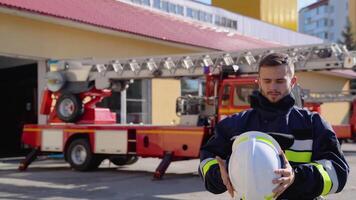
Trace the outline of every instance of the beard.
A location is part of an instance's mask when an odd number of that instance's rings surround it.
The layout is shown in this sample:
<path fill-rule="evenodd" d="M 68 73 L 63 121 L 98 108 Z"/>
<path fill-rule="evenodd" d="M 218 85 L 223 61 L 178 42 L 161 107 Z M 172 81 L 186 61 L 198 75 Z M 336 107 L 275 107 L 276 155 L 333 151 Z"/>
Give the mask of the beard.
<path fill-rule="evenodd" d="M 284 93 L 283 93 L 279 91 L 269 91 L 265 92 L 261 90 L 262 95 L 266 97 L 271 103 L 275 103 L 277 102 L 290 93 L 290 91 L 288 90 Z"/>

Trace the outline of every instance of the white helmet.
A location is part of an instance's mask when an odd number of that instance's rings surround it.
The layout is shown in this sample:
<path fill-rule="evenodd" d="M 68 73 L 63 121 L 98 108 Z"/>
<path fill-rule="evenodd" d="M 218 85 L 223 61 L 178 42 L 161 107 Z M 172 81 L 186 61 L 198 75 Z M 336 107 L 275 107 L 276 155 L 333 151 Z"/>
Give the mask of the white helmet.
<path fill-rule="evenodd" d="M 279 176 L 274 173 L 274 170 L 282 168 L 282 163 L 280 155 L 281 148 L 276 140 L 267 134 L 255 131 L 250 131 L 238 136 L 235 140 L 232 146 L 232 153 L 229 162 L 228 170 L 230 179 L 233 186 L 237 192 L 237 197 L 246 200 L 259 200 L 272 199 L 273 194 L 272 191 L 277 185 L 273 184 L 271 181 Z"/>

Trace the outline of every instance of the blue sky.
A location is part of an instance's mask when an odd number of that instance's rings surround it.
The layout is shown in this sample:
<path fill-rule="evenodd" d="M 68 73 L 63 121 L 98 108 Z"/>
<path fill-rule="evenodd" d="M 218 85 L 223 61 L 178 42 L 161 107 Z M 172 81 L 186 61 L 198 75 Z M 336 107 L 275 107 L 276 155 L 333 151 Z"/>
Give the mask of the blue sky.
<path fill-rule="evenodd" d="M 315 0 L 298 0 L 298 10 L 301 8 L 311 4 L 317 1 Z M 203 3 L 211 4 L 211 0 L 196 0 L 198 1 L 205 2 Z"/>

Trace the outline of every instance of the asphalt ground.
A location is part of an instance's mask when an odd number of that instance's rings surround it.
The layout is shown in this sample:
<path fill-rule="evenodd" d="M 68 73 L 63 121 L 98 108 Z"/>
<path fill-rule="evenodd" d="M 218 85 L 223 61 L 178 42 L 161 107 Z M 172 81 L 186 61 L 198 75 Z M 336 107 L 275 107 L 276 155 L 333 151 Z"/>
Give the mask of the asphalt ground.
<path fill-rule="evenodd" d="M 205 191 L 201 180 L 197 173 L 199 161 L 195 160 L 173 162 L 168 169 L 166 174 L 162 180 L 158 181 L 152 180 L 152 174 L 160 161 L 159 159 L 149 158 L 140 158 L 138 162 L 129 166 L 118 167 L 105 160 L 98 170 L 91 172 L 78 172 L 69 168 L 69 165 L 60 159 L 39 159 L 32 164 L 26 172 L 20 172 L 17 170 L 19 159 L 9 159 L 0 161 L 0 199 L 11 199 L 15 200 L 26 199 L 31 199 L 52 200 L 57 199 L 70 200 L 109 199 L 122 200 L 134 199 L 143 200 L 196 200 L 205 199 L 220 200 L 231 199 L 227 193 L 215 195 Z M 349 179 L 345 188 L 341 193 L 330 195 L 326 199 L 343 200 L 356 199 L 356 144 L 343 144 L 343 149 L 351 169 Z"/>

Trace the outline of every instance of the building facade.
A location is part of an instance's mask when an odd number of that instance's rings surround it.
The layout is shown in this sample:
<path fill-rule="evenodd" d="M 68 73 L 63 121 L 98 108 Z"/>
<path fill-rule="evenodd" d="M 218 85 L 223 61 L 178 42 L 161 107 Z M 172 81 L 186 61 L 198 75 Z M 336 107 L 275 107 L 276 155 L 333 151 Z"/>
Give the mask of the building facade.
<path fill-rule="evenodd" d="M 235 1 L 227 0 L 212 0 L 212 5 L 218 7 L 228 10 L 235 13 L 239 13 L 239 14 L 257 19 L 269 23 L 285 28 L 292 30 L 297 31 L 298 22 L 297 9 L 297 0 L 248 0 L 250 1 L 242 0 L 233 0 Z"/>
<path fill-rule="evenodd" d="M 220 32 L 225 32 L 228 34 L 240 34 L 264 40 L 273 41 L 285 45 L 300 45 L 321 43 L 322 41 L 308 35 L 297 32 L 297 4 L 296 0 L 255 0 L 251 1 L 239 0 L 222 0 L 212 1 L 212 5 L 208 5 L 203 3 L 191 0 L 117 0 L 133 5 L 155 11 L 161 14 L 164 13 L 174 17 L 178 17 L 184 20 L 192 21 L 195 23 L 199 23 L 205 26 L 213 28 Z"/>
<path fill-rule="evenodd" d="M 306 34 L 315 36 L 330 42 L 337 42 L 342 40 L 342 32 L 347 25 L 349 17 L 349 0 L 320 0 L 306 7 L 302 8 L 299 12 L 299 31 Z"/>

